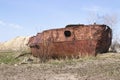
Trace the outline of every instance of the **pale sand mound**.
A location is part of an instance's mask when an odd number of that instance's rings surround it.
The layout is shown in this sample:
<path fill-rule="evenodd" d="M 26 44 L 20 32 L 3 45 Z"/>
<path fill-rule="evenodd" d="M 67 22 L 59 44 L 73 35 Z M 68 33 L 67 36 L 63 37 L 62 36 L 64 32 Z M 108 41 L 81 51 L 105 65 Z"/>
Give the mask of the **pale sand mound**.
<path fill-rule="evenodd" d="M 8 41 L 1 43 L 0 44 L 0 51 L 28 51 L 29 49 L 29 48 L 26 44 L 28 43 L 29 37 L 25 37 L 21 36 L 22 37 L 17 37 Z"/>

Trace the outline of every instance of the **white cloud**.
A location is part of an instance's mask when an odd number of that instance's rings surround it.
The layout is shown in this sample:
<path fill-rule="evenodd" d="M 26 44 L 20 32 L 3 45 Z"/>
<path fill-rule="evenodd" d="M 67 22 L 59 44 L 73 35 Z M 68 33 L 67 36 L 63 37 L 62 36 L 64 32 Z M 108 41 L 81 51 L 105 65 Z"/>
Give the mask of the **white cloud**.
<path fill-rule="evenodd" d="M 22 29 L 23 27 L 17 24 L 11 23 L 7 23 L 1 20 L 0 21 L 0 25 L 3 26 L 12 28 L 17 29 Z"/>
<path fill-rule="evenodd" d="M 86 6 L 82 7 L 83 10 L 91 12 L 101 12 L 103 10 L 102 7 L 93 5 L 94 6 Z"/>
<path fill-rule="evenodd" d="M 9 27 L 17 29 L 22 29 L 23 27 L 17 24 L 13 24 L 12 23 L 8 24 Z"/>
<path fill-rule="evenodd" d="M 7 24 L 5 22 L 0 20 L 0 25 L 5 26 Z"/>

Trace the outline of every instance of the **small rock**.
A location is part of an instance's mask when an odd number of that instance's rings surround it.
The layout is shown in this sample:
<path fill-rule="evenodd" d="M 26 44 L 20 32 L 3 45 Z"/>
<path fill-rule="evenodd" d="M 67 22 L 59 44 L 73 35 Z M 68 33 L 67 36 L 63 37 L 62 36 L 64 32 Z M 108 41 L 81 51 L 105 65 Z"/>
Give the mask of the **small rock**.
<path fill-rule="evenodd" d="M 18 66 L 18 64 L 14 64 L 14 66 Z"/>

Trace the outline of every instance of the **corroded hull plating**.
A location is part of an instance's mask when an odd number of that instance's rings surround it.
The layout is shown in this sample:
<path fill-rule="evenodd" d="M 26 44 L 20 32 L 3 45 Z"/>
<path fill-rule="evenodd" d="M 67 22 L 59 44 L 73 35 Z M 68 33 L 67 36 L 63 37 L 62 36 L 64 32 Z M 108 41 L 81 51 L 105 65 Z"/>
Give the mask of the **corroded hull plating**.
<path fill-rule="evenodd" d="M 42 33 L 38 33 L 37 35 L 30 38 L 29 41 L 28 45 L 30 46 L 33 56 L 40 57 L 52 58 L 69 57 L 73 57 L 90 56 L 90 55 L 94 56 L 98 53 L 103 53 L 107 52 L 111 44 L 112 36 L 112 31 L 108 26 L 104 25 L 99 25 L 93 24 L 95 25 L 70 25 L 66 26 L 66 28 L 55 29 L 43 31 Z"/>

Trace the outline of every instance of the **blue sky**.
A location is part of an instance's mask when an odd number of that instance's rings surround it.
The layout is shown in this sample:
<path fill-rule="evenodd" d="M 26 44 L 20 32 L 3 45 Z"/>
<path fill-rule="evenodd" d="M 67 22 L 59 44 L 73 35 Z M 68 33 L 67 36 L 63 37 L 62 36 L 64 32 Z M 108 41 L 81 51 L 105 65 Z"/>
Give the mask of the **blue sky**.
<path fill-rule="evenodd" d="M 90 24 L 89 20 L 88 22 L 88 17 L 89 17 L 91 13 L 96 13 L 100 15 L 105 15 L 112 14 L 117 15 L 118 21 L 116 26 L 115 27 L 115 34 L 119 34 L 120 30 L 120 24 L 119 20 L 120 14 L 120 0 L 81 0 L 0 0 L 0 42 L 9 40 L 18 36 L 29 36 L 34 35 L 38 32 L 40 32 L 47 29 L 50 29 L 63 27 L 68 24 Z"/>

